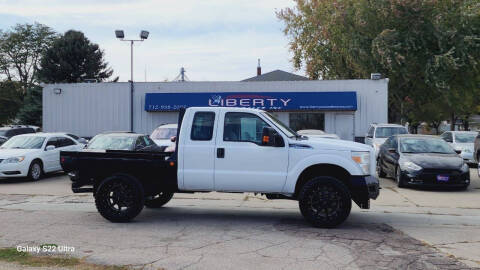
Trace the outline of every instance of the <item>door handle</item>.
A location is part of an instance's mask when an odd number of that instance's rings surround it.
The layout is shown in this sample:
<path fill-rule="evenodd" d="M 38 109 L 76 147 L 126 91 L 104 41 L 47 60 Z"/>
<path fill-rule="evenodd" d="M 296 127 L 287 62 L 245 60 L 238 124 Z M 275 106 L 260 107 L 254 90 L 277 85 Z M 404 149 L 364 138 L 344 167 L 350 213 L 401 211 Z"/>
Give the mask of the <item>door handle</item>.
<path fill-rule="evenodd" d="M 223 148 L 217 148 L 217 158 L 224 158 L 225 156 L 225 149 Z"/>

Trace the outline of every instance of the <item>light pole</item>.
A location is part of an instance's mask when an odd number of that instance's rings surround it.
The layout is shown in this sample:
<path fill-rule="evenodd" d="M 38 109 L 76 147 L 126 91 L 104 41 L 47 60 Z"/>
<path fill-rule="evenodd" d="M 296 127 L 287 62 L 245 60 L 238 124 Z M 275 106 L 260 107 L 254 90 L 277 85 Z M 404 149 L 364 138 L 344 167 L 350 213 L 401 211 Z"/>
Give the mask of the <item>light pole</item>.
<path fill-rule="evenodd" d="M 123 30 L 115 30 L 116 39 L 117 38 L 121 41 L 125 41 L 130 42 L 131 48 L 131 69 L 130 90 L 131 90 L 130 97 L 130 129 L 133 133 L 134 129 L 133 122 L 134 117 L 133 115 L 134 95 L 133 74 L 133 48 L 134 42 L 142 42 L 146 39 L 147 39 L 149 35 L 149 31 L 142 30 L 140 33 L 140 39 L 124 39 L 125 35 Z"/>

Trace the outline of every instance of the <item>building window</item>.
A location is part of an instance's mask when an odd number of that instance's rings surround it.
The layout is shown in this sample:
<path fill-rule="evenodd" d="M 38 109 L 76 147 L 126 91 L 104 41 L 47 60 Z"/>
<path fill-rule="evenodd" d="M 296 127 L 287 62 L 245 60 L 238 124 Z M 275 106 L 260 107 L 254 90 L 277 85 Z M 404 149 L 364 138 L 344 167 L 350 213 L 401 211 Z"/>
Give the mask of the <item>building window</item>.
<path fill-rule="evenodd" d="M 325 117 L 324 113 L 290 113 L 289 116 L 289 127 L 295 131 L 309 129 L 325 130 Z"/>

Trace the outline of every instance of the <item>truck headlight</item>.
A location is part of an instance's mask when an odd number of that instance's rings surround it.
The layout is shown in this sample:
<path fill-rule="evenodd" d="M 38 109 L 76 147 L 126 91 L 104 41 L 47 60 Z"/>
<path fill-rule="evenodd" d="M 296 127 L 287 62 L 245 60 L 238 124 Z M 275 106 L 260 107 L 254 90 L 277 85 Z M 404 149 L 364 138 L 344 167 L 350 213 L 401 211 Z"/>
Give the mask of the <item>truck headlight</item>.
<path fill-rule="evenodd" d="M 19 156 L 21 157 L 14 157 L 5 159 L 2 163 L 8 164 L 9 163 L 17 163 L 21 162 L 26 158 L 23 156 Z"/>
<path fill-rule="evenodd" d="M 364 175 L 370 175 L 370 152 L 351 151 L 351 156 L 352 160 L 356 162 L 360 167 Z"/>
<path fill-rule="evenodd" d="M 400 167 L 402 170 L 411 171 L 416 172 L 414 171 L 419 171 L 423 169 L 422 167 L 410 161 L 402 161 L 404 162 L 400 162 Z"/>

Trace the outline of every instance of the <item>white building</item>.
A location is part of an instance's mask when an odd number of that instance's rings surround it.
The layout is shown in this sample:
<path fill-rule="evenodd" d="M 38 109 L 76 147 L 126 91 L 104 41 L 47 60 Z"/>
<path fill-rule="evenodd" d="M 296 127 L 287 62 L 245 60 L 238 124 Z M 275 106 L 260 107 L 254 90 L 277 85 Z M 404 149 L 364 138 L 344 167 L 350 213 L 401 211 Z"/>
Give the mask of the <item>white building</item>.
<path fill-rule="evenodd" d="M 130 83 L 95 83 L 55 84 L 45 85 L 43 92 L 43 130 L 47 132 L 68 132 L 89 138 L 103 131 L 129 131 L 133 121 L 133 131 L 140 133 L 150 134 L 158 125 L 169 123 L 176 123 L 179 108 L 194 106 L 228 106 L 261 108 L 270 111 L 286 124 L 295 130 L 306 129 L 321 129 L 328 133 L 334 133 L 347 140 L 362 140 L 370 123 L 388 123 L 388 79 L 372 80 L 296 80 L 304 77 L 287 77 L 287 82 L 280 71 L 275 71 L 240 82 L 163 82 L 133 83 L 134 89 L 132 96 Z M 269 81 L 269 79 L 280 79 L 277 81 Z M 267 81 L 261 79 L 267 77 Z"/>

